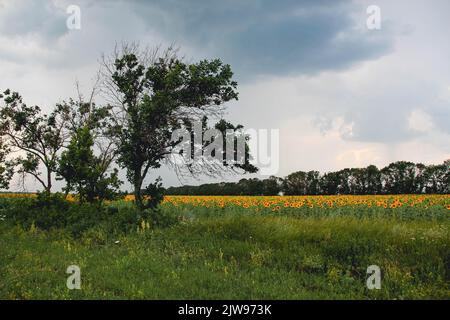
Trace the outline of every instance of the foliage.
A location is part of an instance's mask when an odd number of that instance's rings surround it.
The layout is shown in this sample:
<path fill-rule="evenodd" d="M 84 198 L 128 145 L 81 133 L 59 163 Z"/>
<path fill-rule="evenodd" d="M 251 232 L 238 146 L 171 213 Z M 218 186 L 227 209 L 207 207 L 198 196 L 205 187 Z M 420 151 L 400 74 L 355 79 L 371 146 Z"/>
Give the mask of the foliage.
<path fill-rule="evenodd" d="M 33 227 L 42 230 L 47 230 L 63 229 L 72 236 L 79 237 L 85 232 L 93 228 L 100 228 L 111 235 L 119 234 L 133 230 L 138 226 L 139 222 L 142 217 L 139 211 L 132 207 L 124 207 L 118 208 L 107 206 L 101 206 L 90 204 L 81 204 L 65 200 L 64 194 L 51 194 L 44 192 L 39 194 L 36 198 L 8 199 L 1 199 L 0 204 L 0 210 L 5 219 L 14 225 L 18 225 L 26 229 Z"/>
<path fill-rule="evenodd" d="M 118 178 L 118 170 L 110 168 L 115 156 L 115 152 L 112 141 L 108 141 L 105 132 L 111 106 L 97 106 L 93 101 L 95 93 L 95 87 L 89 101 L 85 102 L 81 93 L 79 101 L 70 100 L 58 103 L 50 114 L 43 114 L 39 106 L 28 107 L 18 93 L 7 90 L 0 96 L 4 101 L 4 105 L 0 110 L 0 135 L 6 146 L 0 145 L 0 159 L 2 164 L 0 168 L 0 187 L 7 186 L 7 182 L 12 176 L 14 167 L 18 167 L 17 173 L 22 174 L 22 183 L 25 184 L 25 175 L 30 174 L 41 184 L 45 192 L 50 192 L 52 187 L 54 178 L 66 180 L 66 186 L 62 189 L 67 193 L 76 192 L 80 202 L 100 202 L 106 199 L 114 199 L 121 183 Z M 5 162 L 5 155 L 7 151 L 21 151 L 26 156 L 19 156 L 9 161 Z M 41 172 L 42 167 L 46 168 L 46 172 Z"/>
<path fill-rule="evenodd" d="M 159 204 L 163 201 L 164 197 L 165 189 L 162 185 L 161 179 L 159 176 L 154 183 L 150 183 L 146 188 L 143 193 L 143 195 L 147 198 L 147 202 L 145 206 L 146 208 L 151 210 L 156 209 Z"/>
<path fill-rule="evenodd" d="M 21 96 L 17 92 L 13 92 L 8 89 L 2 94 L 0 94 L 0 99 L 3 99 L 4 105 L 0 110 L 0 135 L 6 139 L 8 146 L 15 151 L 19 150 L 25 152 L 25 157 L 19 156 L 14 159 L 13 164 L 19 167 L 18 173 L 32 175 L 43 187 L 48 192 L 52 189 L 52 178 L 56 170 L 58 153 L 62 149 L 67 137 L 64 132 L 65 125 L 68 120 L 67 116 L 62 108 L 57 107 L 49 114 L 43 114 L 40 106 L 29 106 L 24 103 Z M 41 165 L 45 166 L 46 172 L 44 175 L 40 170 Z"/>
<path fill-rule="evenodd" d="M 62 154 L 60 158 L 58 171 L 60 176 L 64 178 L 67 184 L 64 190 L 67 193 L 75 191 L 81 203 L 87 202 L 91 203 L 96 202 L 101 202 L 104 200 L 112 200 L 117 197 L 119 192 L 120 182 L 118 178 L 118 170 L 116 169 L 108 175 L 106 171 L 109 168 L 104 163 L 102 158 L 95 156 L 93 151 L 94 141 L 90 129 L 86 126 L 76 130 L 67 149 Z"/>

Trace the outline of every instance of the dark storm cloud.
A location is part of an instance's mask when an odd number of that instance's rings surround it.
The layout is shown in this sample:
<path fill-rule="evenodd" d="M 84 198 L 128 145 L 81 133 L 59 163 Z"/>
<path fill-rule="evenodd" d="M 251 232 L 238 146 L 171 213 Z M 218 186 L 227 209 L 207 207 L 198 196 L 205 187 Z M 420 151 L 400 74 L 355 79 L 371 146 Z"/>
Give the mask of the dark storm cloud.
<path fill-rule="evenodd" d="M 365 7 L 356 5 L 349 1 L 339 0 L 330 1 L 318 0 L 285 0 L 281 1 L 263 0 L 201 0 L 187 1 L 183 0 L 121 1 L 70 1 L 58 2 L 38 0 L 6 2 L 0 13 L 0 36 L 33 36 L 46 44 L 59 39 L 70 32 L 66 27 L 67 16 L 65 9 L 70 3 L 81 6 L 83 17 L 83 36 L 93 41 L 90 30 L 95 28 L 95 21 L 108 23 L 108 29 L 96 30 L 97 40 L 88 45 L 95 48 L 97 43 L 103 43 L 103 37 L 110 38 L 111 34 L 126 35 L 128 40 L 132 35 L 142 38 L 147 34 L 157 34 L 167 41 L 174 42 L 183 48 L 188 47 L 200 53 L 202 57 L 221 57 L 224 61 L 233 65 L 233 69 L 240 79 L 260 75 L 312 74 L 325 70 L 337 70 L 346 68 L 358 62 L 376 58 L 390 51 L 392 39 L 388 31 L 371 32 L 363 28 L 355 28 L 355 23 L 350 16 L 356 13 L 365 19 Z M 110 34 L 98 34 L 98 30 Z M 80 57 L 69 61 L 79 61 Z M 357 25 L 364 26 L 365 21 Z"/>
<path fill-rule="evenodd" d="M 373 32 L 355 28 L 355 24 L 350 15 L 358 10 L 365 14 L 365 8 L 357 6 L 348 1 L 271 1 L 267 0 L 239 1 L 201 0 L 197 1 L 167 0 L 165 1 L 137 1 L 130 5 L 151 29 L 155 29 L 169 39 L 173 39 L 178 43 L 192 45 L 209 50 L 212 55 L 219 56 L 232 64 L 239 74 L 270 74 L 281 75 L 289 73 L 313 73 L 324 70 L 333 70 L 345 68 L 356 62 L 378 57 L 388 52 L 392 43 L 388 32 Z"/>

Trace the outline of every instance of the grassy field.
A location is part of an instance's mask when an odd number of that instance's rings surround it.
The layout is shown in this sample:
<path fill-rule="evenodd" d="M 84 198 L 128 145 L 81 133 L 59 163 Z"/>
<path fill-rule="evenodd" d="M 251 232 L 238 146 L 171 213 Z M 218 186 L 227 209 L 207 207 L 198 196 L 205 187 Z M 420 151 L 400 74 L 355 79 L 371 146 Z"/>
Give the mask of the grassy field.
<path fill-rule="evenodd" d="M 0 204 L 0 298 L 9 299 L 450 299 L 450 241 L 449 196 L 347 197 L 274 197 L 270 198 L 220 197 L 173 197 L 166 200 L 157 218 L 135 216 L 130 203 L 123 201 L 109 204 L 108 217 L 88 222 L 72 230 L 67 219 L 58 228 L 50 228 L 30 212 L 38 207 L 40 215 L 47 212 L 57 221 L 59 211 L 37 206 L 28 199 L 3 199 Z M 81 290 L 69 290 L 66 286 L 66 267 L 77 264 L 81 270 Z M 382 271 L 381 290 L 370 290 L 366 287 L 367 269 L 371 265 L 378 265 Z M 120 230 L 107 227 L 110 220 L 116 225 L 128 225 Z M 95 217 L 95 211 L 83 211 Z M 23 218 L 32 215 L 32 220 Z"/>

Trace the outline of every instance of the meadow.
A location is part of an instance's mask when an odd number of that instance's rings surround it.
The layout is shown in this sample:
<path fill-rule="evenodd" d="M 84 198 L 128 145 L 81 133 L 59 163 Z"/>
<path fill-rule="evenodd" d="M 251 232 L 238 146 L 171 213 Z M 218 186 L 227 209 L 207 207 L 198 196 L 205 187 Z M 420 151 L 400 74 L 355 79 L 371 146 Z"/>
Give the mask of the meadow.
<path fill-rule="evenodd" d="M 56 196 L 44 199 L 34 195 L 0 195 L 0 298 L 5 299 L 450 299 L 450 195 L 310 196 L 275 197 L 237 197 L 176 196 L 166 197 L 157 212 L 140 213 L 131 204 L 132 197 L 104 204 L 101 208 L 64 200 Z M 81 270 L 81 290 L 69 290 L 66 286 L 66 267 L 77 264 Z M 381 289 L 369 290 L 366 285 L 367 269 L 371 265 L 378 265 L 382 271 Z"/>

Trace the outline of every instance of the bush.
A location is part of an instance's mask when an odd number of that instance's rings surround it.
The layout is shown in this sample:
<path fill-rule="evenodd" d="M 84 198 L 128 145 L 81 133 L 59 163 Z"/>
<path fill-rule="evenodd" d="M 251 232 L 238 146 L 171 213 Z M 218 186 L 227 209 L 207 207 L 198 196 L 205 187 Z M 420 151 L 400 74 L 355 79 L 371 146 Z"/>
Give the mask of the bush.
<path fill-rule="evenodd" d="M 29 228 L 34 224 L 38 229 L 48 230 L 54 228 L 62 228 L 66 226 L 67 214 L 70 208 L 70 203 L 64 199 L 63 195 L 57 194 L 40 193 L 35 199 L 30 198 L 24 199 L 15 199 L 11 201 L 8 201 L 8 207 L 3 209 L 4 214 L 8 220 L 25 228 Z"/>
<path fill-rule="evenodd" d="M 161 210 L 160 208 L 156 208 L 154 209 L 148 209 L 144 211 L 145 215 L 144 219 L 148 221 L 155 227 L 167 228 L 176 224 L 179 222 L 179 215 L 176 214 L 170 211 Z"/>
<path fill-rule="evenodd" d="M 72 235 L 78 237 L 91 228 L 101 228 L 108 233 L 115 232 L 124 232 L 135 228 L 138 219 L 134 211 L 120 212 L 114 208 L 90 204 L 80 204 L 67 201 L 62 194 L 39 194 L 37 198 L 33 199 L 7 199 L 0 201 L 0 214 L 8 221 L 25 229 L 30 229 L 32 225 L 41 230 L 63 229 Z"/>
<path fill-rule="evenodd" d="M 127 233 L 135 231 L 141 219 L 141 215 L 139 210 L 134 207 L 130 206 L 122 206 L 118 207 L 107 207 L 103 209 L 107 212 L 107 217 L 104 228 L 106 228 L 110 233 L 114 234 Z"/>

